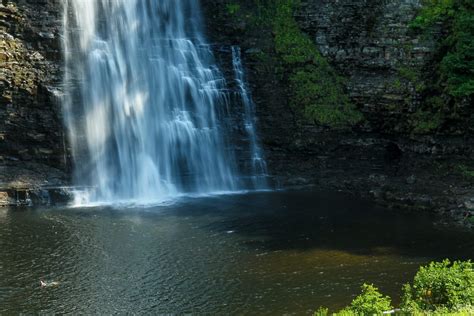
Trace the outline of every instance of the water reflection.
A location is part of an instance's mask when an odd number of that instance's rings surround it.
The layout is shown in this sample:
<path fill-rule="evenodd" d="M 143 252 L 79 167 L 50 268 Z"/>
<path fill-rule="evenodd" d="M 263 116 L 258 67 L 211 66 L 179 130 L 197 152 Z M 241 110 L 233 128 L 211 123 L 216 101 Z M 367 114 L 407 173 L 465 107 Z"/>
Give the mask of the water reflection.
<path fill-rule="evenodd" d="M 419 265 L 438 258 L 469 258 L 474 252 L 473 233 L 436 228 L 425 215 L 388 211 L 346 196 L 309 192 L 268 192 L 251 194 L 189 199 L 171 205 L 147 209 L 130 209 L 106 208 L 0 211 L 0 313 L 120 313 L 196 313 L 229 314 L 256 313 L 260 314 L 307 313 L 322 304 L 337 307 L 347 304 L 363 282 L 374 282 L 386 293 L 396 297 L 403 283 L 410 279 Z M 39 279 L 61 282 L 58 287 L 44 289 L 39 286 Z"/>

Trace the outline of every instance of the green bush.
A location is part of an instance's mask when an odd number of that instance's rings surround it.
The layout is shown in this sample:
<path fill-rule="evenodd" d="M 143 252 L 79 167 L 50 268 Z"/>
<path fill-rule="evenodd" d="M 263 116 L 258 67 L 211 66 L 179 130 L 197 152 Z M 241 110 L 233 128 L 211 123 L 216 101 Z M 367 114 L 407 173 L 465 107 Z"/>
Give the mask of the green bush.
<path fill-rule="evenodd" d="M 227 12 L 232 15 L 237 14 L 240 10 L 241 8 L 239 4 L 234 3 L 230 3 L 226 5 Z"/>
<path fill-rule="evenodd" d="M 361 288 L 363 292 L 353 300 L 351 304 L 347 309 L 348 311 L 352 312 L 357 315 L 380 315 L 384 312 L 392 309 L 391 301 L 390 297 L 382 295 L 379 291 L 375 286 L 367 284 L 363 284 Z"/>
<path fill-rule="evenodd" d="M 411 27 L 418 30 L 427 31 L 436 25 L 441 25 L 444 30 L 447 31 L 447 36 L 444 36 L 439 44 L 440 64 L 439 71 L 439 85 L 450 95 L 454 97 L 469 97 L 474 95 L 474 2 L 471 0 L 424 0 L 422 9 L 418 15 L 411 24 Z"/>
<path fill-rule="evenodd" d="M 317 316 L 325 316 L 329 315 L 329 309 L 324 307 L 321 307 L 312 315 Z"/>
<path fill-rule="evenodd" d="M 341 316 L 347 316 L 370 315 L 382 315 L 384 312 L 392 309 L 391 301 L 390 297 L 384 295 L 380 293 L 378 289 L 373 285 L 367 284 L 363 284 L 361 288 L 362 293 L 353 300 L 349 306 L 338 312 L 332 315 Z M 328 308 L 321 307 L 315 312 L 314 316 L 324 316 L 329 315 Z"/>
<path fill-rule="evenodd" d="M 447 259 L 441 262 L 432 262 L 428 265 L 420 268 L 415 276 L 412 284 L 405 284 L 402 289 L 403 293 L 401 307 L 396 313 L 402 315 L 429 315 L 436 316 L 440 315 L 461 316 L 474 315 L 474 264 L 470 261 L 456 261 L 452 263 Z M 340 316 L 379 315 L 385 312 L 393 309 L 390 298 L 381 294 L 376 287 L 372 285 L 364 284 L 362 287 L 362 293 L 353 300 L 349 306 L 336 313 L 330 314 L 328 308 L 320 307 L 314 314 L 314 316 L 325 316 L 329 315 Z"/>
<path fill-rule="evenodd" d="M 462 262 L 456 261 L 452 263 L 448 260 L 440 262 L 433 262 L 426 266 L 420 268 L 415 277 L 412 285 L 408 284 L 403 286 L 402 309 L 407 312 L 426 311 L 437 311 L 446 310 L 453 312 L 471 308 L 474 304 L 474 274 L 473 265 L 470 261 Z"/>
<path fill-rule="evenodd" d="M 452 30 L 450 35 L 447 39 L 446 44 L 449 50 L 442 60 L 440 69 L 443 78 L 447 84 L 447 91 L 452 95 L 456 97 L 464 97 L 474 95 L 474 5 L 471 1 L 470 10 L 467 6 L 460 6 L 456 13 L 452 23 Z"/>

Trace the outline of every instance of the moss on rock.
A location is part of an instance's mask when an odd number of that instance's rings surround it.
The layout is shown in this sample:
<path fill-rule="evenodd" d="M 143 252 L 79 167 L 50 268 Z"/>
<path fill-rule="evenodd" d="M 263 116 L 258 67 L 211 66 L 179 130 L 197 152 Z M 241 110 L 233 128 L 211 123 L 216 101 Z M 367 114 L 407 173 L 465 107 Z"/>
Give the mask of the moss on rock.
<path fill-rule="evenodd" d="M 293 16 L 294 9 L 299 2 L 295 0 L 276 0 L 273 5 L 274 12 L 272 25 L 274 33 L 275 48 L 282 61 L 287 74 L 290 85 L 290 104 L 295 111 L 301 114 L 306 121 L 331 127 L 345 127 L 353 125 L 362 120 L 362 114 L 356 110 L 354 106 L 350 104 L 349 99 L 344 90 L 343 80 L 334 70 L 320 53 L 309 37 L 300 30 Z"/>
<path fill-rule="evenodd" d="M 300 29 L 294 17 L 294 13 L 300 5 L 299 0 L 254 0 L 253 5 L 239 5 L 236 11 L 236 3 L 232 1 L 225 2 L 226 14 L 238 24 L 244 22 L 252 28 L 267 31 L 274 35 L 262 40 L 266 43 L 259 43 L 260 47 L 268 47 L 268 51 L 263 51 L 253 56 L 258 62 L 258 68 L 266 73 L 273 72 L 281 83 L 288 88 L 288 102 L 300 122 L 322 125 L 332 128 L 347 128 L 361 121 L 364 117 L 350 102 L 345 89 L 344 79 L 336 73 L 327 60 L 322 56 L 314 42 L 304 33 Z"/>

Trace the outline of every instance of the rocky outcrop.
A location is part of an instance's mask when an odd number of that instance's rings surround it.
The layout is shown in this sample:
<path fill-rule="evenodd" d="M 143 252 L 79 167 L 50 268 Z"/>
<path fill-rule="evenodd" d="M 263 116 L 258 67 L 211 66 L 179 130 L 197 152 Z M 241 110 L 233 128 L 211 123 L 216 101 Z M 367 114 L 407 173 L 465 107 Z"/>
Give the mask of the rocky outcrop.
<path fill-rule="evenodd" d="M 315 185 L 319 187 L 346 191 L 365 196 L 390 206 L 437 211 L 457 218 L 464 223 L 472 223 L 472 210 L 466 207 L 474 196 L 473 181 L 469 171 L 473 170 L 474 144 L 469 135 L 469 113 L 464 115 L 462 125 L 451 121 L 447 129 L 442 126 L 434 128 L 419 117 L 426 96 L 422 91 L 431 68 L 436 46 L 435 39 L 443 34 L 436 32 L 427 37 L 415 34 L 408 26 L 420 8 L 421 2 L 417 0 L 380 1 L 364 0 L 353 1 L 303 0 L 294 16 L 301 30 L 307 34 L 340 75 L 346 79 L 346 88 L 351 100 L 365 116 L 363 123 L 350 130 L 336 130 L 311 124 L 302 124 L 288 105 L 288 83 L 280 72 L 280 66 L 273 41 L 275 35 L 268 23 L 260 23 L 261 19 L 274 18 L 265 16 L 265 9 L 245 1 L 203 1 L 208 22 L 208 32 L 218 49 L 221 63 L 225 69 L 226 46 L 239 44 L 245 53 L 244 58 L 257 107 L 260 134 L 264 143 L 270 168 L 275 176 L 275 180 L 283 185 Z"/>
<path fill-rule="evenodd" d="M 416 81 L 417 71 L 429 65 L 435 52 L 436 44 L 433 38 L 419 36 L 410 31 L 409 24 L 414 18 L 421 6 L 420 1 L 413 0 L 379 1 L 370 0 L 344 1 L 305 0 L 296 16 L 302 29 L 313 38 L 320 51 L 348 80 L 347 89 L 351 99 L 366 116 L 367 122 L 363 128 L 368 130 L 407 134 L 412 128 L 410 120 L 405 119 L 419 110 L 422 98 Z"/>
<path fill-rule="evenodd" d="M 17 0 L 15 1 L 1 1 L 0 6 L 0 62 L 1 66 L 0 81 L 0 188 L 51 186 L 63 184 L 68 177 L 60 170 L 65 170 L 65 140 L 59 104 L 62 66 L 60 35 L 61 19 L 60 14 L 61 10 L 60 1 L 36 0 Z"/>

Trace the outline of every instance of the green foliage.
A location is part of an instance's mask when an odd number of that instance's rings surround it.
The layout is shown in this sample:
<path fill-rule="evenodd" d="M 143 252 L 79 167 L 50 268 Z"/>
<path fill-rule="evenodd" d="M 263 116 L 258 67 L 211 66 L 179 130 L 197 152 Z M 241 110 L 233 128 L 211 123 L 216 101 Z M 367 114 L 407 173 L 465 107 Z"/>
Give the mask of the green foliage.
<path fill-rule="evenodd" d="M 353 300 L 351 304 L 347 309 L 357 315 L 381 315 L 385 311 L 389 310 L 393 308 L 391 304 L 391 299 L 387 296 L 382 295 L 376 287 L 372 285 L 367 284 L 363 284 L 361 288 L 363 292 Z"/>
<path fill-rule="evenodd" d="M 324 307 L 321 307 L 312 315 L 317 316 L 325 316 L 329 315 L 329 309 Z"/>
<path fill-rule="evenodd" d="M 430 26 L 434 23 L 444 19 L 447 17 L 452 17 L 455 13 L 453 9 L 454 4 L 455 0 L 424 0 L 423 3 L 424 7 L 418 16 L 411 22 L 410 26 L 413 28 L 423 29 Z"/>
<path fill-rule="evenodd" d="M 424 134 L 429 133 L 435 131 L 440 127 L 443 122 L 441 115 L 438 113 L 433 113 L 425 111 L 419 110 L 410 118 L 410 122 L 412 129 L 415 134 Z"/>
<path fill-rule="evenodd" d="M 296 64 L 316 62 L 321 58 L 317 49 L 310 39 L 301 32 L 293 16 L 294 7 L 299 3 L 293 0 L 275 0 L 275 16 L 273 25 L 273 29 L 275 34 L 275 46 L 277 53 L 279 53 L 284 62 L 288 64 Z"/>
<path fill-rule="evenodd" d="M 240 4 L 232 3 L 230 3 L 226 5 L 226 9 L 229 14 L 233 15 L 237 14 L 240 10 L 241 9 Z"/>
<path fill-rule="evenodd" d="M 445 105 L 445 102 L 441 97 L 437 96 L 433 96 L 426 99 L 426 102 L 432 110 L 433 109 L 439 111 L 443 109 Z"/>
<path fill-rule="evenodd" d="M 440 315 L 461 316 L 474 315 L 474 264 L 470 261 L 456 261 L 452 263 L 448 260 L 440 262 L 432 262 L 428 265 L 420 268 L 415 276 L 412 284 L 404 284 L 402 291 L 403 293 L 402 298 L 401 309 L 395 314 L 408 315 L 431 315 L 435 316 Z M 363 284 L 362 289 L 362 293 L 353 300 L 349 306 L 336 313 L 330 314 L 328 308 L 320 307 L 314 314 L 314 316 L 325 316 L 329 315 L 340 316 L 381 315 L 385 312 L 393 309 L 390 297 L 382 295 L 374 285 Z"/>
<path fill-rule="evenodd" d="M 440 262 L 433 262 L 426 266 L 420 268 L 415 277 L 412 285 L 408 284 L 403 286 L 402 309 L 407 312 L 434 311 L 447 311 L 454 312 L 469 309 L 474 305 L 474 269 L 473 265 L 470 261 L 462 262 L 456 261 L 452 263 L 448 260 Z"/>
<path fill-rule="evenodd" d="M 457 171 L 467 180 L 471 180 L 470 181 L 474 180 L 474 170 L 463 164 L 460 164 L 456 166 Z"/>
<path fill-rule="evenodd" d="M 392 87 L 397 90 L 400 90 L 402 88 L 402 84 L 400 80 L 398 79 L 397 79 L 392 83 Z"/>
<path fill-rule="evenodd" d="M 474 94 L 474 11 L 472 1 L 471 8 L 464 7 L 456 12 L 453 23 L 451 35 L 447 39 L 446 45 L 450 48 L 448 52 L 441 62 L 441 71 L 442 77 L 447 83 L 447 89 L 450 94 L 456 97 L 470 96 Z"/>
<path fill-rule="evenodd" d="M 398 71 L 399 77 L 408 81 L 413 85 L 416 91 L 420 93 L 421 92 L 425 89 L 425 86 L 421 77 L 420 69 L 416 67 L 411 67 L 403 66 L 398 69 Z"/>
<path fill-rule="evenodd" d="M 362 293 L 353 300 L 349 306 L 338 312 L 332 315 L 339 316 L 346 316 L 369 315 L 382 315 L 384 312 L 392 309 L 391 300 L 388 296 L 385 296 L 379 292 L 379 291 L 374 285 L 364 284 L 361 286 Z M 321 307 L 315 312 L 314 316 L 324 316 L 329 315 L 328 308 Z"/>
<path fill-rule="evenodd" d="M 400 77 L 405 79 L 411 82 L 416 82 L 421 79 L 419 78 L 419 73 L 414 69 L 410 67 L 405 66 L 398 68 L 399 75 Z"/>
<path fill-rule="evenodd" d="M 317 71 L 311 64 L 293 72 L 290 77 L 290 87 L 293 92 L 292 103 L 292 107 L 304 106 L 302 113 L 307 119 L 323 125 L 335 127 L 355 124 L 361 120 L 362 116 L 350 106 L 348 98 L 341 90 L 340 83 L 328 80 L 326 76 L 321 74 L 321 70 Z"/>
<path fill-rule="evenodd" d="M 258 62 L 259 69 L 266 72 L 272 72 L 280 80 L 289 82 L 289 104 L 298 116 L 306 122 L 315 123 L 334 128 L 344 128 L 354 125 L 363 119 L 362 114 L 351 105 L 348 97 L 344 90 L 344 81 L 334 70 L 325 58 L 321 54 L 311 39 L 301 31 L 293 15 L 296 8 L 300 4 L 299 0 L 253 0 L 253 5 L 250 11 L 245 6 L 235 9 L 230 0 L 226 10 L 230 13 L 240 10 L 239 17 L 245 17 L 247 23 L 256 29 L 270 30 L 274 37 L 266 39 L 269 43 L 262 43 L 263 51 L 253 56 Z"/>
<path fill-rule="evenodd" d="M 296 0 L 277 0 L 272 3 L 273 13 L 272 26 L 275 36 L 275 48 L 283 63 L 286 71 L 289 75 L 290 88 L 292 92 L 292 97 L 290 101 L 291 106 L 308 121 L 332 127 L 341 127 L 353 125 L 362 120 L 362 115 L 349 103 L 349 99 L 345 93 L 342 80 L 334 71 L 325 58 L 322 57 L 317 48 L 310 38 L 301 32 L 293 16 L 294 7 L 300 2 Z"/>
<path fill-rule="evenodd" d="M 470 316 L 474 315 L 474 308 L 472 307 L 468 307 L 464 308 L 459 309 L 461 310 L 455 311 L 449 311 L 449 309 L 443 308 L 440 309 L 432 312 L 422 311 L 418 311 L 412 310 L 414 311 L 400 313 L 401 315 L 420 316 Z"/>
<path fill-rule="evenodd" d="M 448 36 L 444 38 L 440 44 L 439 51 L 441 55 L 439 71 L 439 83 L 449 95 L 456 98 L 461 97 L 469 97 L 474 95 L 474 3 L 470 0 L 425 0 L 423 8 L 419 14 L 410 25 L 415 29 L 427 31 L 434 25 L 441 25 L 443 29 L 447 30 Z"/>

